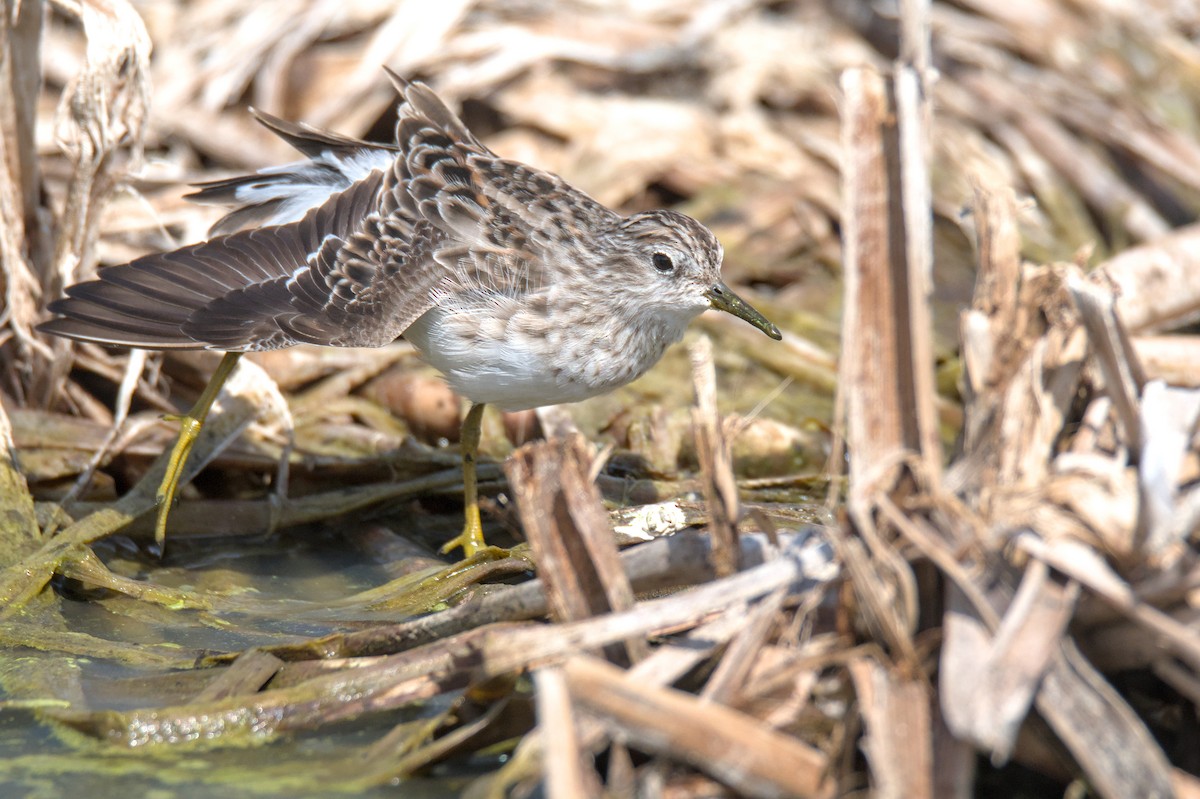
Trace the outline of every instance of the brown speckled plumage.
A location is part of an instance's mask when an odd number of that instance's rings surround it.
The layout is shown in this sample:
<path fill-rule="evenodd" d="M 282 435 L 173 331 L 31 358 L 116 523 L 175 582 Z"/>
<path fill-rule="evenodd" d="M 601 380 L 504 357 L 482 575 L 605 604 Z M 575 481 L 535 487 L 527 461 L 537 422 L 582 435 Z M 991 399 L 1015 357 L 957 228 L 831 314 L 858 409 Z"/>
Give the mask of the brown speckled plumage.
<path fill-rule="evenodd" d="M 49 309 L 57 316 L 42 326 L 45 331 L 77 339 L 155 349 L 265 350 L 305 343 L 339 346 L 381 346 L 404 334 L 468 398 L 514 409 L 581 399 L 629 382 L 655 363 L 695 315 L 712 306 L 737 314 L 775 338 L 779 332 L 720 283 L 721 247 L 708 229 L 689 217 L 665 210 L 622 217 L 553 175 L 497 156 L 480 143 L 427 86 L 393 77 L 400 95 L 395 146 L 371 144 L 259 114 L 260 120 L 308 157 L 307 161 L 202 186 L 195 199 L 237 206 L 215 226 L 211 240 L 102 270 L 98 279 L 74 286 Z"/>

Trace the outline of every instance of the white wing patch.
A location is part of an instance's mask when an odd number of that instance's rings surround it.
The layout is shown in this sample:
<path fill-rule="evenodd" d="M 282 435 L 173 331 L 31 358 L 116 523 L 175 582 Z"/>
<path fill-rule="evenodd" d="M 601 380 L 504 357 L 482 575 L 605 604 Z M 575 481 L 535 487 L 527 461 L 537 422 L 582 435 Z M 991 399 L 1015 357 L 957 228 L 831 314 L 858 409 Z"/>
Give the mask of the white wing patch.
<path fill-rule="evenodd" d="M 331 196 L 368 177 L 372 172 L 390 169 L 395 158 L 395 152 L 379 148 L 363 148 L 349 157 L 325 151 L 314 159 L 261 169 L 257 173 L 264 180 L 249 182 L 234 189 L 234 198 L 241 205 L 252 206 L 275 201 L 280 203 L 263 225 L 280 225 L 298 221 L 309 211 L 325 203 Z"/>

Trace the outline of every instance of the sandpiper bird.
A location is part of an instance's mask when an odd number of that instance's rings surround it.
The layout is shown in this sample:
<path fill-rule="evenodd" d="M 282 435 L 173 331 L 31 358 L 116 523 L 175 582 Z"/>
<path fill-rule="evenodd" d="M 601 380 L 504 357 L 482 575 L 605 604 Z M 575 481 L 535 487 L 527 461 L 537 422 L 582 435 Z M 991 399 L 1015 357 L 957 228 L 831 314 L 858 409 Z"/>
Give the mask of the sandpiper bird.
<path fill-rule="evenodd" d="M 621 216 L 554 175 L 493 154 L 427 86 L 389 73 L 400 95 L 395 145 L 369 143 L 258 113 L 258 119 L 308 159 L 249 175 L 200 185 L 194 199 L 236 206 L 214 226 L 210 240 L 100 270 L 98 279 L 73 286 L 48 309 L 56 315 L 39 329 L 82 341 L 150 349 L 212 349 L 227 353 L 206 390 L 186 418 L 160 490 L 157 533 L 161 542 L 183 465 L 216 395 L 241 354 L 304 343 L 343 347 L 382 346 L 403 335 L 472 405 L 461 430 L 466 518 L 463 533 L 446 544 L 443 553 L 461 546 L 468 557 L 484 550 L 474 471 L 484 405 L 513 410 L 583 400 L 631 382 L 655 364 L 695 316 L 712 307 L 740 317 L 776 340 L 780 331 L 720 281 L 722 247 L 708 229 L 688 216 L 664 210 Z"/>

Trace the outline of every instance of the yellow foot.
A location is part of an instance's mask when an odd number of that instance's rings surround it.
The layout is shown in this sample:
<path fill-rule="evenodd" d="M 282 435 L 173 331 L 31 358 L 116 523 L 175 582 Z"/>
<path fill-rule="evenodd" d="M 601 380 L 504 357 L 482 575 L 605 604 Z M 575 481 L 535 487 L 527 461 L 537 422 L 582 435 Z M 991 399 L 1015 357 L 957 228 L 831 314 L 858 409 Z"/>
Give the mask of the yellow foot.
<path fill-rule="evenodd" d="M 481 522 L 477 506 L 467 508 L 467 520 L 462 532 L 454 538 L 446 542 L 439 550 L 441 554 L 448 554 L 454 550 L 461 547 L 465 558 L 470 559 L 485 550 L 498 548 L 488 546 L 484 540 Z"/>
<path fill-rule="evenodd" d="M 499 547 L 487 545 L 484 539 L 478 504 L 467 505 L 466 512 L 466 520 L 463 530 L 459 535 L 445 543 L 439 551 L 443 555 L 448 554 L 454 550 L 461 547 L 464 554 L 464 562 L 478 563 L 502 559 L 512 556 L 509 551 Z"/>
<path fill-rule="evenodd" d="M 461 534 L 447 542 L 440 550 L 441 554 L 448 554 L 457 548 L 462 548 L 465 558 L 469 560 L 486 549 L 492 549 L 484 542 L 478 499 L 476 465 L 484 404 L 473 404 L 463 423 L 461 433 L 461 444 L 463 471 L 465 524 Z"/>

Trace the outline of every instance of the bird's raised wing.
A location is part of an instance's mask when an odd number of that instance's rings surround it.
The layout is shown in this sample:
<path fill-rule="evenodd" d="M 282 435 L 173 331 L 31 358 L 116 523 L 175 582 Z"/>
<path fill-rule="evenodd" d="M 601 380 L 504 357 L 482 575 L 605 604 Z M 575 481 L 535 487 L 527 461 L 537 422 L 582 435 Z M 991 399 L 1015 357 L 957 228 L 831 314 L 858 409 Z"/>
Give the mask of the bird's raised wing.
<path fill-rule="evenodd" d="M 392 340 L 435 304 L 473 292 L 519 296 L 545 287 L 549 263 L 572 264 L 571 249 L 583 240 L 575 220 L 586 218 L 594 224 L 617 216 L 553 175 L 497 157 L 481 144 L 428 87 L 392 76 L 400 95 L 395 150 L 264 117 L 269 126 L 311 158 L 306 167 L 289 166 L 208 186 L 200 198 L 243 201 L 242 220 L 300 202 L 283 191 L 289 183 L 310 196 L 346 185 L 295 221 L 222 235 L 208 241 L 101 270 L 98 279 L 73 287 L 49 309 L 59 316 L 42 327 L 49 332 L 84 340 L 149 348 L 208 348 L 232 351 L 271 349 L 302 342 L 341 346 L 379 346 Z"/>

